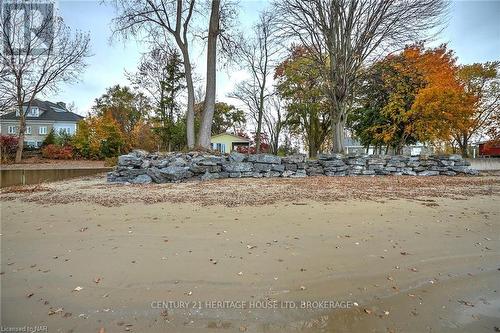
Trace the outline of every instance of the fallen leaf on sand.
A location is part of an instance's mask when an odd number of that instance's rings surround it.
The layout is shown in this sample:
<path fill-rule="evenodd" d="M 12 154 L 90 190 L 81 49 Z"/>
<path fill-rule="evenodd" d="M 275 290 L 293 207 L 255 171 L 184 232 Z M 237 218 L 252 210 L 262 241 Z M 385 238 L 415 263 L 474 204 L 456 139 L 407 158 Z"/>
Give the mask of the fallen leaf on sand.
<path fill-rule="evenodd" d="M 372 312 L 372 311 L 368 309 L 364 309 L 364 312 L 367 314 L 371 314 Z"/>
<path fill-rule="evenodd" d="M 306 287 L 304 286 L 300 286 L 300 290 L 306 290 Z"/>
<path fill-rule="evenodd" d="M 93 281 L 97 284 L 101 281 L 101 278 L 100 277 L 96 277 L 96 279 L 95 277 Z"/>
<path fill-rule="evenodd" d="M 59 308 L 55 310 L 54 309 L 50 309 L 48 313 L 48 315 L 53 315 L 59 313 L 61 313 L 63 310 L 63 308 Z"/>
<path fill-rule="evenodd" d="M 466 306 L 475 307 L 473 306 L 475 305 L 470 302 L 462 300 L 458 300 L 458 303 L 462 304 Z"/>
<path fill-rule="evenodd" d="M 32 292 L 26 295 L 28 296 L 26 297 L 30 298 L 35 294 Z"/>
<path fill-rule="evenodd" d="M 84 231 L 88 230 L 88 227 L 84 227 L 78 230 L 81 232 L 85 232 Z"/>
<path fill-rule="evenodd" d="M 78 286 L 74 288 L 73 291 L 77 291 L 78 292 L 84 289 L 83 288 L 83 287 Z"/>

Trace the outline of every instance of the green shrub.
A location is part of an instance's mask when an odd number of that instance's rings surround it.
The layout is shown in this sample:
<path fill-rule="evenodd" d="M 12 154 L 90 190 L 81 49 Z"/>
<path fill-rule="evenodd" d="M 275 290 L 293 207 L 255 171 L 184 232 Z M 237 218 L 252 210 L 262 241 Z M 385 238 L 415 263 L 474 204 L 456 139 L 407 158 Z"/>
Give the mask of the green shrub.
<path fill-rule="evenodd" d="M 56 143 L 54 131 L 52 128 L 44 140 L 42 144 L 42 147 L 50 145 L 54 145 Z"/>

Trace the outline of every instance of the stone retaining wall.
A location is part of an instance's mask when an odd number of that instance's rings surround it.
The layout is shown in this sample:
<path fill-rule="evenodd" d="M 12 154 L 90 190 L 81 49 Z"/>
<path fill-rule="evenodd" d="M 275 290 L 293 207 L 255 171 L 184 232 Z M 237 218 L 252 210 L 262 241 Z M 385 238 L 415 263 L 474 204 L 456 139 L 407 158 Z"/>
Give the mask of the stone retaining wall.
<path fill-rule="evenodd" d="M 281 157 L 267 154 L 247 155 L 235 152 L 225 156 L 197 152 L 160 154 L 136 150 L 128 154 L 120 156 L 115 171 L 108 173 L 108 182 L 157 183 L 177 182 L 191 179 L 212 180 L 210 179 L 251 177 L 255 178 L 268 177 L 290 177 L 294 178 L 319 175 L 334 176 L 379 175 L 395 175 L 428 176 L 442 175 L 453 176 L 461 174 L 476 175 L 477 171 L 469 167 L 470 164 L 458 155 L 417 157 L 365 155 L 361 156 L 349 156 L 338 154 L 321 154 L 317 160 L 308 160 L 305 155 L 296 155 Z"/>

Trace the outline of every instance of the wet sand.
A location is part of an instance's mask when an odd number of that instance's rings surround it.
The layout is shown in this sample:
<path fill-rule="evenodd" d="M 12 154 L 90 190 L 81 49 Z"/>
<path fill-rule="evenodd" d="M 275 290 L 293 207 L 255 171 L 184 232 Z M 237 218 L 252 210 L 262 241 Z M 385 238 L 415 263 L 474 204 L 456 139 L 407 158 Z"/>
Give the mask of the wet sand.
<path fill-rule="evenodd" d="M 222 182 L 218 190 L 203 195 L 235 196 L 233 191 L 219 189 L 230 185 L 240 189 L 241 196 L 235 205 L 211 204 L 219 198 L 204 197 L 209 206 L 195 199 L 197 193 L 181 192 L 202 186 L 215 189 L 217 182 L 200 185 L 175 184 L 162 188 L 164 201 L 148 204 L 126 194 L 148 191 L 150 187 L 107 186 L 94 178 L 56 183 L 3 193 L 1 197 L 1 326 L 47 325 L 49 332 L 182 332 L 492 332 L 500 323 L 500 199 L 498 195 L 498 177 L 491 182 L 459 185 L 459 181 L 441 196 L 433 191 L 411 196 L 414 184 L 403 194 L 378 197 L 377 201 L 345 197 L 339 201 L 323 196 L 316 200 L 304 194 L 303 200 L 279 200 L 268 204 L 248 205 L 243 197 L 254 191 L 255 183 Z M 115 199 L 121 195 L 125 204 L 98 204 L 96 193 Z M 427 178 L 421 186 L 439 188 L 439 183 L 448 180 Z M 301 308 L 305 301 L 310 301 L 308 310 Z M 262 196 L 268 195 L 267 190 L 260 188 Z M 292 181 L 286 188 L 294 192 Z M 210 303 L 219 300 L 233 303 Z M 300 188 L 307 188 L 300 179 Z"/>

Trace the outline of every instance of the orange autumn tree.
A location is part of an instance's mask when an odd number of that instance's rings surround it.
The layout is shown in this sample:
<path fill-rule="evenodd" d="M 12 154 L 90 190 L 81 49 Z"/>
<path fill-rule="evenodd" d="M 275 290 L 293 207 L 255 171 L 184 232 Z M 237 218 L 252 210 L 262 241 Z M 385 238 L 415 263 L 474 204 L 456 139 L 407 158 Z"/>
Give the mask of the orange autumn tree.
<path fill-rule="evenodd" d="M 359 109 L 354 112 L 354 117 L 351 121 L 355 134 L 366 144 L 383 145 L 393 148 L 396 153 L 400 153 L 405 145 L 417 142 L 449 141 L 453 131 L 461 126 L 471 115 L 474 111 L 474 106 L 477 100 L 476 96 L 465 89 L 463 84 L 458 77 L 458 68 L 453 52 L 444 45 L 426 50 L 422 44 L 416 44 L 405 48 L 401 54 L 391 55 L 373 65 L 367 72 Z"/>
<path fill-rule="evenodd" d="M 416 121 L 414 125 L 418 132 L 420 141 L 432 141 L 437 140 L 448 141 L 453 131 L 460 127 L 464 124 L 464 120 L 469 118 L 474 111 L 476 100 L 474 94 L 467 92 L 458 77 L 458 68 L 453 51 L 447 49 L 446 45 L 442 45 L 436 48 L 425 50 L 422 45 L 417 45 L 405 50 L 407 58 L 413 59 L 414 64 L 425 78 L 426 84 L 418 93 L 412 106 Z"/>

